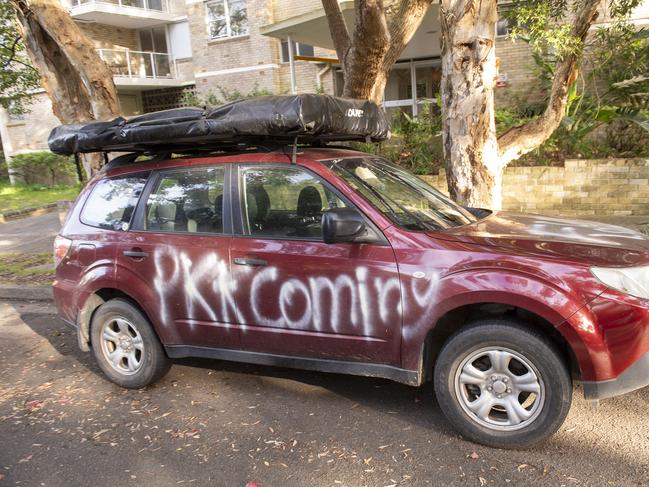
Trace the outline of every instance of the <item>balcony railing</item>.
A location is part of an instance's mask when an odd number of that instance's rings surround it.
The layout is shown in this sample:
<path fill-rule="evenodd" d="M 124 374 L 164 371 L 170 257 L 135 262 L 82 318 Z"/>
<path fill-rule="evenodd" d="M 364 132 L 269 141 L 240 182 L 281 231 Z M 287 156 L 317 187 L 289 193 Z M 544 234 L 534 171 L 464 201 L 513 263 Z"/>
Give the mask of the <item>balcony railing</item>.
<path fill-rule="evenodd" d="M 97 50 L 100 56 L 109 66 L 116 77 L 138 78 L 161 79 L 173 79 L 177 78 L 177 70 L 175 61 L 171 55 L 166 53 L 135 51 L 124 49 L 109 49 L 101 48 Z"/>
<path fill-rule="evenodd" d="M 169 12 L 168 0 L 69 0 L 72 8 L 83 5 L 94 4 L 105 4 L 114 5 L 120 7 L 128 7 L 161 12 Z"/>

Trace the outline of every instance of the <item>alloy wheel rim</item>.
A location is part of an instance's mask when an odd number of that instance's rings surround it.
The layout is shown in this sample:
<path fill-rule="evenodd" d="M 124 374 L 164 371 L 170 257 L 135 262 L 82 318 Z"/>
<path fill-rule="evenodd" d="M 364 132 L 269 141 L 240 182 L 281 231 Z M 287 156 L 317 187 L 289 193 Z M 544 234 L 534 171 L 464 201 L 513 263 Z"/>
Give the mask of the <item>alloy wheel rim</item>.
<path fill-rule="evenodd" d="M 502 347 L 487 347 L 469 353 L 462 361 L 455 374 L 455 391 L 456 397 L 463 410 L 471 420 L 487 428 L 499 431 L 512 431 L 524 428 L 537 419 L 543 408 L 546 396 L 544 383 L 538 370 L 531 361 L 518 352 Z"/>
<path fill-rule="evenodd" d="M 129 321 L 123 317 L 115 317 L 105 321 L 102 327 L 101 334 L 101 350 L 110 367 L 117 372 L 124 375 L 133 375 L 139 371 L 143 363 L 144 353 L 145 352 L 142 338 L 136 327 Z"/>

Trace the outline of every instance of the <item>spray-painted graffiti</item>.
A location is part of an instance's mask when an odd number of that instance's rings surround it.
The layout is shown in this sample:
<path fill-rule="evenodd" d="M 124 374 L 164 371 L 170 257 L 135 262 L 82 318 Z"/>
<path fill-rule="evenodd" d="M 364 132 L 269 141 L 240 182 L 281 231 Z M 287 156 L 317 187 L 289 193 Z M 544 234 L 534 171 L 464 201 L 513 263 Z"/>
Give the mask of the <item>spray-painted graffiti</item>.
<path fill-rule="evenodd" d="M 411 317 L 411 325 L 417 325 L 426 318 L 435 301 L 438 281 L 438 275 L 431 271 L 420 279 L 408 279 L 403 287 L 399 277 L 376 277 L 365 267 L 361 266 L 335 277 L 316 275 L 301 279 L 294 277 L 284 278 L 276 266 L 253 270 L 239 269 L 235 280 L 228 269 L 228 262 L 213 252 L 194 262 L 186 253 L 163 247 L 156 250 L 154 257 L 156 273 L 153 283 L 159 296 L 161 320 L 166 324 L 172 323 L 175 308 L 182 305 L 190 319 L 198 315 L 206 316 L 212 321 L 224 323 L 253 323 L 263 326 L 281 327 L 335 333 L 341 332 L 343 325 L 352 326 L 358 335 L 373 336 L 377 330 L 397 324 L 403 316 Z M 237 297 L 249 301 L 238 307 L 235 295 L 238 288 L 247 289 Z M 270 307 L 266 306 L 269 299 L 275 304 Z M 244 316 L 245 310 L 253 316 Z"/>

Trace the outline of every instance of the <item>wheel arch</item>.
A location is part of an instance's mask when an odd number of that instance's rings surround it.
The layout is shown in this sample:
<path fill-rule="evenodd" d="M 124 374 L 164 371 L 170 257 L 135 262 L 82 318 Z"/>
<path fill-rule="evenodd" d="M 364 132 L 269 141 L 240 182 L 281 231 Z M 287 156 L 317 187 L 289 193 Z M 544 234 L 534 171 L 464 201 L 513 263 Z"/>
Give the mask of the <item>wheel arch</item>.
<path fill-rule="evenodd" d="M 88 296 L 80 310 L 77 321 L 78 327 L 78 337 L 79 347 L 84 351 L 90 351 L 90 326 L 95 313 L 100 306 L 110 300 L 118 298 L 123 299 L 127 301 L 138 309 L 152 325 L 153 330 L 159 340 L 161 338 L 158 334 L 149 314 L 143 306 L 133 297 L 122 290 L 112 287 L 104 287 L 96 290 Z"/>
<path fill-rule="evenodd" d="M 452 335 L 478 319 L 485 318 L 504 318 L 523 323 L 547 336 L 560 352 L 565 363 L 574 377 L 581 377 L 581 365 L 569 341 L 561 332 L 558 327 L 545 316 L 537 312 L 532 311 L 523 306 L 500 302 L 488 301 L 483 301 L 463 305 L 450 309 L 440 316 L 428 331 L 424 339 L 420 354 L 421 367 L 423 382 L 430 380 L 432 376 L 432 371 L 437 357 L 444 344 Z"/>

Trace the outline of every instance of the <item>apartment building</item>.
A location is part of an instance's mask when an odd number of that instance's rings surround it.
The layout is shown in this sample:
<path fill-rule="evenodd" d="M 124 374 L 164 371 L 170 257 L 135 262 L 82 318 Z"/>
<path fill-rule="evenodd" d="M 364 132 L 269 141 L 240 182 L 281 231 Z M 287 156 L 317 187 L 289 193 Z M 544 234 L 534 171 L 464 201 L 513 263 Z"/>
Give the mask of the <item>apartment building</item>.
<path fill-rule="evenodd" d="M 100 56 L 112 69 L 123 114 L 127 116 L 180 106 L 191 100 L 224 99 L 223 92 L 237 91 L 244 94 L 259 90 L 280 94 L 303 92 L 321 92 L 339 94 L 342 90 L 342 74 L 338 66 L 321 0 L 140 0 L 62 0 L 79 26 L 94 43 Z M 441 49 L 438 4 L 432 4 L 420 27 L 394 67 L 385 88 L 384 105 L 387 110 L 400 110 L 416 115 L 422 103 L 439 94 Z M 34 93 L 29 113 L 14 118 L 0 108 L 0 130 L 5 156 L 46 149 L 49 130 L 60 122 L 54 117 L 46 93 Z M 529 96 L 534 79 L 532 58 L 527 44 L 508 40 L 508 23 L 502 18 L 495 27 L 497 34 L 496 50 L 499 61 L 497 101 L 506 102 L 521 96 Z M 634 12 L 634 21 L 639 25 L 649 25 L 649 0 Z M 353 25 L 355 12 L 352 0 L 339 0 L 347 25 Z M 604 14 L 599 22 L 607 22 Z"/>

